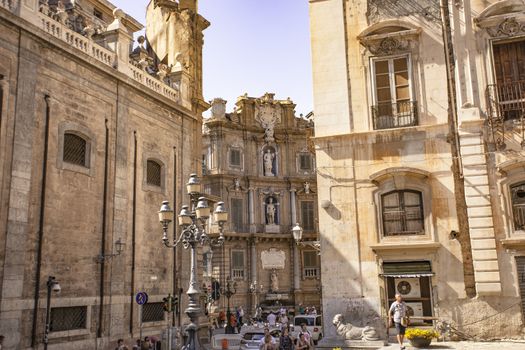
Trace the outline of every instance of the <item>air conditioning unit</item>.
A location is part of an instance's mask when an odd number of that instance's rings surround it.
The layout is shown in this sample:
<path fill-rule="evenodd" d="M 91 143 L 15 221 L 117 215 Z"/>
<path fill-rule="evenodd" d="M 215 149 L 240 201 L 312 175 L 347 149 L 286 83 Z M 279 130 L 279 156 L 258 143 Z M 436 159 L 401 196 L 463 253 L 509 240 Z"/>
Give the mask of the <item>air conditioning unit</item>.
<path fill-rule="evenodd" d="M 423 317 L 423 303 L 421 302 L 406 302 L 407 310 L 408 315 L 411 317 Z"/>
<path fill-rule="evenodd" d="M 402 296 L 406 299 L 413 298 L 421 298 L 421 291 L 419 278 L 396 278 L 394 280 L 395 284 L 396 292 Z"/>

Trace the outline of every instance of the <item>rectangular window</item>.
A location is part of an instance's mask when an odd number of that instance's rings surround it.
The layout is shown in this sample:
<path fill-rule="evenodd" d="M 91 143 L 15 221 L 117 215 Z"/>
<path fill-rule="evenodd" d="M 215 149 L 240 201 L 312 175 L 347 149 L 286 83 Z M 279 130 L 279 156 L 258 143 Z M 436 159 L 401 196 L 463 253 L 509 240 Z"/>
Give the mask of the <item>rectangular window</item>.
<path fill-rule="evenodd" d="M 101 20 L 103 19 L 103 15 L 101 11 L 95 8 L 94 7 L 93 14 L 96 18 L 102 19 Z"/>
<path fill-rule="evenodd" d="M 514 230 L 518 231 L 521 230 L 525 230 L 525 183 L 522 183 L 511 186 L 512 206 L 513 212 Z"/>
<path fill-rule="evenodd" d="M 424 216 L 422 200 L 422 195 L 419 191 L 402 190 L 390 192 L 381 196 L 382 202 L 382 213 L 384 236 L 408 235 L 415 234 L 424 234 Z"/>
<path fill-rule="evenodd" d="M 244 279 L 245 263 L 245 258 L 244 251 L 240 250 L 234 250 L 231 254 L 232 278 L 237 279 Z"/>
<path fill-rule="evenodd" d="M 303 272 L 304 278 L 317 278 L 319 274 L 319 256 L 317 252 L 315 251 L 303 251 Z"/>
<path fill-rule="evenodd" d="M 301 201 L 301 222 L 302 226 L 305 231 L 314 231 L 315 229 L 315 216 L 314 205 L 315 205 L 314 201 Z"/>
<path fill-rule="evenodd" d="M 238 198 L 232 198 L 231 201 L 231 207 L 230 214 L 231 218 L 232 228 L 235 232 L 241 233 L 243 230 L 243 200 Z"/>
<path fill-rule="evenodd" d="M 157 162 L 153 160 L 147 160 L 147 184 L 152 186 L 161 187 L 162 181 L 162 165 Z"/>
<path fill-rule="evenodd" d="M 312 158 L 310 154 L 300 154 L 299 158 L 300 164 L 300 170 L 303 171 L 311 171 L 312 169 Z"/>
<path fill-rule="evenodd" d="M 229 156 L 230 161 L 230 165 L 236 167 L 241 167 L 241 151 L 237 149 L 231 149 L 230 152 L 230 158 Z"/>
<path fill-rule="evenodd" d="M 52 308 L 51 313 L 50 332 L 57 332 L 74 330 L 85 329 L 87 328 L 87 306 L 77 306 L 73 307 L 64 307 Z"/>
<path fill-rule="evenodd" d="M 384 129 L 417 125 L 417 108 L 415 103 L 412 99 L 411 86 L 411 78 L 410 61 L 409 56 L 398 57 L 378 60 L 373 61 L 374 103 L 372 110 L 374 129 Z"/>
<path fill-rule="evenodd" d="M 63 159 L 63 161 L 72 164 L 84 167 L 90 167 L 87 161 L 88 149 L 88 144 L 86 140 L 80 136 L 73 133 L 64 133 Z"/>
<path fill-rule="evenodd" d="M 161 302 L 155 302 L 151 303 L 149 302 L 143 305 L 142 314 L 142 322 L 159 322 L 164 321 L 164 314 L 163 303 Z"/>

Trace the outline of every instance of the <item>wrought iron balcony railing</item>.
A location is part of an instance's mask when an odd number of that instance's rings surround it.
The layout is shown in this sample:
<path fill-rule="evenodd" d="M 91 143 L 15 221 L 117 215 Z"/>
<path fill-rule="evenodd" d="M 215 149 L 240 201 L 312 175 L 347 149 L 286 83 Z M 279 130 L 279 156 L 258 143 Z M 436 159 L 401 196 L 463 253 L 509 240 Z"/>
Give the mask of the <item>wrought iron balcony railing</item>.
<path fill-rule="evenodd" d="M 375 130 L 388 129 L 413 126 L 418 125 L 418 120 L 417 101 L 405 101 L 407 102 L 387 103 L 381 103 L 371 107 L 373 120 L 373 126 Z"/>
<path fill-rule="evenodd" d="M 525 115 L 525 80 L 515 81 L 488 85 L 486 93 L 487 98 L 488 118 L 488 123 L 491 129 L 493 140 L 498 149 L 505 149 L 505 128 L 508 121 L 514 121 L 513 125 L 516 123 L 521 124 L 521 145 L 525 145 L 524 129 Z"/>

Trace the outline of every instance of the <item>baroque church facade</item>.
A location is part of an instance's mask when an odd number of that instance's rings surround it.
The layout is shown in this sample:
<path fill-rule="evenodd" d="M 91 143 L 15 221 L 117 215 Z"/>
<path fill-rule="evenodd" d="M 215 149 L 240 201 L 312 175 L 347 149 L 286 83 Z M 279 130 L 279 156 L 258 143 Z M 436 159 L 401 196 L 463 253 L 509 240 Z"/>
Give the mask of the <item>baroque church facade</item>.
<path fill-rule="evenodd" d="M 337 313 L 356 326 L 372 325 L 385 332 L 389 307 L 396 294 L 401 294 L 409 306 L 413 324 L 445 323 L 462 332 L 463 336 L 491 338 L 514 337 L 521 335 L 525 311 L 525 252 L 524 207 L 525 159 L 524 148 L 525 2 L 521 0 L 399 1 L 310 0 L 314 83 L 316 160 L 318 168 L 319 219 L 321 238 L 323 305 L 325 326 Z M 327 337 L 336 337 L 334 328 L 324 327 Z"/>
<path fill-rule="evenodd" d="M 48 342 L 53 349 L 106 349 L 119 338 L 125 338 L 129 344 L 141 334 L 160 336 L 170 321 L 162 309 L 162 298 L 187 287 L 189 254 L 185 251 L 164 248 L 162 244 L 162 229 L 156 215 L 163 200 L 169 200 L 178 211 L 185 197 L 185 185 L 191 173 L 200 173 L 202 112 L 210 107 L 202 97 L 202 56 L 203 32 L 209 24 L 198 12 L 196 0 L 151 1 L 147 9 L 147 36 L 156 39 L 149 43 L 141 36 L 133 49 L 133 33 L 142 29 L 142 25 L 105 0 L 12 0 L 0 2 L 0 333 L 6 336 L 3 349 L 42 348 L 46 315 L 47 282 L 51 276 L 61 285 L 61 293 L 52 295 Z M 148 292 L 149 300 L 140 313 L 134 298 L 138 291 Z M 179 325 L 182 319 L 176 317 L 172 324 Z M 188 302 L 182 293 L 182 308 Z"/>
<path fill-rule="evenodd" d="M 318 252 L 312 246 L 295 244 L 291 228 L 298 223 L 304 231 L 303 240 L 310 243 L 318 239 L 317 212 L 317 194 L 314 156 L 310 141 L 313 134 L 313 121 L 309 118 L 297 117 L 294 110 L 295 105 L 290 99 L 282 100 L 275 99 L 274 94 L 267 93 L 258 98 L 245 95 L 238 98 L 232 113 L 226 113 L 226 101 L 217 97 L 211 103 L 211 116 L 203 121 L 203 166 L 205 190 L 208 194 L 224 199 L 230 213 L 229 227 L 225 231 L 226 241 L 223 247 L 205 257 L 203 263 L 206 285 L 210 288 L 214 281 L 223 287 L 230 278 L 236 285 L 236 294 L 230 299 L 231 308 L 242 306 L 251 317 L 256 306 L 260 305 L 264 313 L 275 312 L 284 307 L 292 313 L 297 313 L 299 305 L 320 308 L 321 283 Z M 227 305 L 223 299 L 214 304 L 223 310 Z"/>

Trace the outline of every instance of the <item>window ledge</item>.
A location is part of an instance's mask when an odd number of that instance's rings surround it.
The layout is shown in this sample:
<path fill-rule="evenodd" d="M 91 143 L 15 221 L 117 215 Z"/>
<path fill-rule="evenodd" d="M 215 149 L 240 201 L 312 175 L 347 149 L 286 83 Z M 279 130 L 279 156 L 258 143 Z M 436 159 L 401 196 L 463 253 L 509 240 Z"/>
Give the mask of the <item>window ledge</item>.
<path fill-rule="evenodd" d="M 89 329 L 78 329 L 76 330 L 62 331 L 54 332 L 50 332 L 49 334 L 49 338 L 51 339 L 66 338 L 70 337 L 86 335 L 90 335 L 91 334 Z"/>
<path fill-rule="evenodd" d="M 392 244 L 385 244 L 371 245 L 370 247 L 375 253 L 388 252 L 398 250 L 409 251 L 413 251 L 415 250 L 420 251 L 422 250 L 434 252 L 438 250 L 441 246 L 441 243 L 432 242 L 410 243 L 402 242 Z"/>
<path fill-rule="evenodd" d="M 523 238 L 504 239 L 500 240 L 500 241 L 504 248 L 525 248 L 525 237 Z"/>

